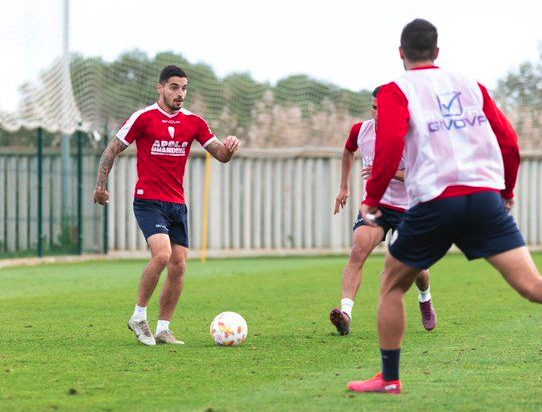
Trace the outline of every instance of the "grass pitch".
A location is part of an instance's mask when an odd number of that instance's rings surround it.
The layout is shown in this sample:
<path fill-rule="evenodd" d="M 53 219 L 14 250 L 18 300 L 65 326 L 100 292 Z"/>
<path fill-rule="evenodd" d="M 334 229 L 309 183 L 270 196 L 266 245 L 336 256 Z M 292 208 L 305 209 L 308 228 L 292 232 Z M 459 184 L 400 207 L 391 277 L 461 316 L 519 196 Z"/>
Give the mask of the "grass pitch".
<path fill-rule="evenodd" d="M 380 367 L 375 318 L 379 275 L 384 257 L 371 257 L 366 265 L 362 287 L 353 312 L 352 334 L 343 338 L 337 335 L 327 318 L 330 309 L 340 300 L 340 276 L 346 257 L 216 260 L 203 265 L 189 261 L 185 289 L 171 327 L 187 345 L 147 347 L 138 344 L 125 325 L 131 314 L 143 261 L 121 261 L 47 265 L 0 270 L 0 411 L 198 411 L 202 412 L 267 411 L 482 411 L 542 411 L 542 307 L 523 300 L 483 261 L 467 263 L 463 256 L 447 256 L 431 270 L 432 293 L 438 318 L 437 330 L 427 333 L 422 328 L 415 289 L 406 295 L 408 322 L 403 348 L 401 376 L 405 390 L 401 396 L 350 394 L 346 389 L 347 381 L 371 377 Z M 246 344 L 236 348 L 215 346 L 209 335 L 209 325 L 214 316 L 224 310 L 240 312 L 248 322 L 249 334 Z M 148 314 L 154 329 L 157 315 L 157 296 L 149 304 Z M 542 255 L 535 255 L 538 267 L 542 269 Z"/>

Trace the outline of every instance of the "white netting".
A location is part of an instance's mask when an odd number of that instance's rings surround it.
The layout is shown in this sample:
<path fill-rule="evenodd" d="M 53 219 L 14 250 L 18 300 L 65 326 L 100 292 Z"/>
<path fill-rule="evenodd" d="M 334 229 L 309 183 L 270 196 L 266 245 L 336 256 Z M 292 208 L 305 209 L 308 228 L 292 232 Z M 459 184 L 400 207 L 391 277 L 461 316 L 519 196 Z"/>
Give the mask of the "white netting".
<path fill-rule="evenodd" d="M 75 48 L 67 49 L 67 36 L 77 31 L 77 26 L 66 25 L 65 0 L 51 0 L 46 3 L 36 0 L 28 0 L 23 3 L 8 1 L 5 6 L 6 13 L 1 19 L 0 34 L 4 40 L 0 47 L 1 55 L 10 55 L 10 70 L 18 75 L 13 80 L 8 73 L 3 80 L 3 90 L 10 89 L 0 100 L 0 128 L 9 131 L 15 131 L 22 127 L 29 129 L 41 126 L 49 131 L 70 134 L 76 129 L 99 132 L 114 131 L 125 118 L 135 111 L 155 101 L 157 97 L 156 84 L 160 71 L 165 65 L 178 64 L 189 74 L 189 92 L 185 105 L 188 109 L 205 117 L 217 134 L 236 134 L 242 137 L 246 145 L 261 147 L 288 145 L 309 145 L 332 146 L 341 145 L 349 128 L 360 116 L 369 115 L 370 92 L 355 93 L 302 75 L 291 75 L 274 85 L 259 83 L 248 74 L 233 74 L 220 79 L 211 68 L 202 63 L 194 64 L 184 58 L 181 50 L 159 52 L 153 55 L 137 50 L 128 50 L 109 62 L 98 56 L 91 56 Z M 111 36 L 115 35 L 113 28 L 100 27 L 100 31 L 111 30 Z M 151 26 L 137 30 L 155 30 Z"/>
<path fill-rule="evenodd" d="M 62 23 L 66 16 L 62 0 L 52 0 L 47 2 L 33 1 L 16 2 L 12 1 L 3 3 L 0 30 L 0 55 L 5 57 L 5 73 L 1 79 L 3 93 L 0 102 L 0 125 L 4 130 L 15 131 L 22 127 L 29 128 L 43 127 L 51 132 L 60 131 L 71 135 L 81 124 L 82 118 L 75 102 L 70 77 L 70 56 L 67 47 L 68 26 Z"/>
<path fill-rule="evenodd" d="M 257 147 L 298 146 L 341 146 L 351 124 L 370 115 L 370 91 L 353 92 L 303 75 L 290 75 L 272 85 L 255 81 L 249 74 L 233 74 L 220 79 L 211 68 L 202 63 L 195 64 L 183 58 L 182 41 L 178 49 L 153 53 L 135 50 L 126 50 L 112 59 L 89 55 L 86 51 L 67 47 L 69 35 L 92 39 L 96 32 L 81 33 L 86 29 L 67 23 L 65 5 L 68 0 L 28 0 L 24 1 L 4 0 L 0 17 L 0 54 L 8 57 L 0 81 L 0 130 L 15 131 L 22 127 L 29 129 L 41 126 L 52 132 L 72 133 L 76 129 L 102 133 L 115 131 L 121 122 L 133 112 L 155 101 L 157 77 L 166 64 L 179 64 L 189 75 L 189 91 L 185 107 L 207 119 L 214 131 L 221 135 L 235 134 L 241 137 L 247 146 Z M 504 76 L 494 93 L 520 133 L 522 149 L 539 149 L 541 145 L 542 97 L 542 66 L 534 64 L 524 64 L 514 73 Z M 96 22 L 95 29 L 108 39 L 119 35 L 119 28 L 103 26 Z M 139 37 L 157 29 L 153 24 L 137 27 Z M 288 71 L 287 62 L 276 62 L 284 65 L 284 73 Z M 364 73 L 360 65 L 360 77 Z"/>
<path fill-rule="evenodd" d="M 131 51 L 123 54 L 113 62 L 105 62 L 100 59 L 89 59 L 76 54 L 72 61 L 72 81 L 75 98 L 84 120 L 100 131 L 117 127 L 121 121 L 135 111 L 155 101 L 157 97 L 156 84 L 161 69 L 167 64 L 178 64 L 188 73 L 189 91 L 185 105 L 188 109 L 205 117 L 215 132 L 221 135 L 234 134 L 241 136 L 247 145 L 261 147 L 285 145 L 322 145 L 327 146 L 340 145 L 352 123 L 363 114 L 369 115 L 370 92 L 356 93 L 313 80 L 303 75 L 291 76 L 278 82 L 274 87 L 256 82 L 248 74 L 233 74 L 221 79 L 216 76 L 211 68 L 202 64 L 192 64 L 183 58 L 181 54 L 163 52 L 151 57 L 141 51 Z"/>

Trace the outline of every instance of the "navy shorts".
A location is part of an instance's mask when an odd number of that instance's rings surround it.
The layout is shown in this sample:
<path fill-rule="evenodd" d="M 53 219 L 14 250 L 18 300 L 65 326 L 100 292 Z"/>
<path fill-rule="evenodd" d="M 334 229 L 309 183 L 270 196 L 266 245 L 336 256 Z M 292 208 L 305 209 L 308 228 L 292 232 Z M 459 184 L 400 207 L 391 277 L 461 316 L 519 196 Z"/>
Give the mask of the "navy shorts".
<path fill-rule="evenodd" d="M 169 235 L 171 242 L 189 248 L 188 224 L 187 215 L 187 206 L 184 204 L 168 202 L 156 200 L 150 200 L 135 198 L 133 203 L 134 213 L 139 226 L 144 235 L 146 240 L 151 236 L 155 234 L 161 233 Z"/>
<path fill-rule="evenodd" d="M 391 240 L 389 248 L 390 254 L 403 263 L 412 267 L 420 269 L 427 269 L 443 257 L 454 243 L 461 250 L 469 260 L 493 256 L 525 245 L 525 242 L 514 220 L 504 207 L 503 199 L 498 192 L 490 191 L 484 191 L 465 196 L 453 197 L 421 203 L 408 210 Z"/>
<path fill-rule="evenodd" d="M 389 230 L 395 231 L 403 217 L 404 213 L 393 209 L 384 207 L 380 207 L 381 216 L 375 220 L 378 225 L 384 229 L 384 239 Z M 364 225 L 369 225 L 363 219 L 359 213 L 353 227 L 354 233 L 356 229 Z"/>

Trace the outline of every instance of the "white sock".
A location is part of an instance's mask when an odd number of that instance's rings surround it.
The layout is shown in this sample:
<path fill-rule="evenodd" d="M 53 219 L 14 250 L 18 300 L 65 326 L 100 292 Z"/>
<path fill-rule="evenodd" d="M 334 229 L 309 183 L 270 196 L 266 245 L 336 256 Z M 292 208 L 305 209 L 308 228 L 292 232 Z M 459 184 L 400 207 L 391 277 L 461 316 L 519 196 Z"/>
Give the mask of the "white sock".
<path fill-rule="evenodd" d="M 343 298 L 341 301 L 341 310 L 348 315 L 351 320 L 352 318 L 352 310 L 354 305 L 354 301 L 348 298 Z"/>
<path fill-rule="evenodd" d="M 168 330 L 169 330 L 169 327 L 170 321 L 162 320 L 158 320 L 157 325 L 156 331 L 156 335 L 157 335 L 163 331 Z"/>
<path fill-rule="evenodd" d="M 141 321 L 142 320 L 146 320 L 147 318 L 147 312 L 146 314 L 147 307 L 141 307 L 137 305 L 136 304 L 134 312 L 131 318 L 133 320 Z"/>
<path fill-rule="evenodd" d="M 429 286 L 426 291 L 422 291 L 419 289 L 418 288 L 419 294 L 419 302 L 421 303 L 429 301 L 431 299 L 430 288 Z"/>

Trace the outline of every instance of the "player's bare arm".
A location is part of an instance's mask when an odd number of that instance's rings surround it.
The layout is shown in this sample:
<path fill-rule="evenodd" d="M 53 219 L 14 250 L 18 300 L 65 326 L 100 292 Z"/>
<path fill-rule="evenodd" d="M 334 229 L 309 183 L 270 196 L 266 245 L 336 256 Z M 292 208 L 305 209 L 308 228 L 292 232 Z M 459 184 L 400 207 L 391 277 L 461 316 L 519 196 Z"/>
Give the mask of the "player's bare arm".
<path fill-rule="evenodd" d="M 206 148 L 206 149 L 214 158 L 223 163 L 229 162 L 232 158 L 235 152 L 239 149 L 240 145 L 239 139 L 235 136 L 227 136 L 222 143 L 217 139 L 210 143 Z"/>
<path fill-rule="evenodd" d="M 369 167 L 362 168 L 361 175 L 362 178 L 366 180 L 367 178 L 368 180 L 371 176 L 372 170 L 372 166 L 367 166 Z M 404 174 L 405 176 L 404 170 L 397 170 L 396 174 L 394 175 L 393 179 L 404 182 Z"/>
<path fill-rule="evenodd" d="M 96 182 L 96 186 L 93 197 L 94 197 L 94 203 L 98 203 L 104 206 L 108 201 L 109 194 L 106 189 L 107 178 L 117 156 L 128 147 L 127 145 L 117 138 L 114 137 L 103 152 L 98 168 L 98 173 Z"/>
<path fill-rule="evenodd" d="M 394 176 L 393 179 L 404 182 L 404 177 L 405 175 L 404 170 L 398 170 Z"/>
<path fill-rule="evenodd" d="M 354 153 L 344 148 L 342 157 L 341 178 L 341 184 L 339 192 L 337 196 L 334 210 L 334 214 L 338 214 L 343 207 L 344 207 L 349 196 L 349 184 L 350 175 L 354 159 Z"/>

